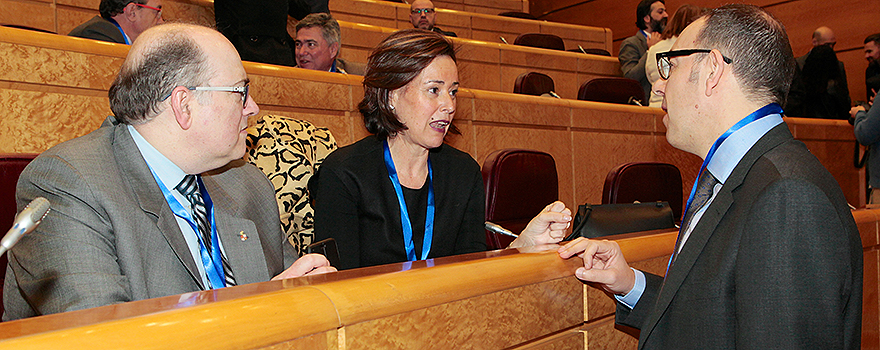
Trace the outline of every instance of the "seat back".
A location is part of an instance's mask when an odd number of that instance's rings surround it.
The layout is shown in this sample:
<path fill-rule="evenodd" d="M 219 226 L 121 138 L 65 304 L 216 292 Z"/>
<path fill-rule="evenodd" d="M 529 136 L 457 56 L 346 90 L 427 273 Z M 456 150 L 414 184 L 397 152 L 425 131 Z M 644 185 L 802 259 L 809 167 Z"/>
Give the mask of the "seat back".
<path fill-rule="evenodd" d="M 516 18 L 526 19 L 537 20 L 538 18 L 533 15 L 529 13 L 517 11 L 509 11 L 507 12 L 499 13 L 498 16 Z"/>
<path fill-rule="evenodd" d="M 632 162 L 617 166 L 609 172 L 605 179 L 602 200 L 602 204 L 615 204 L 632 203 L 636 201 L 645 202 L 665 201 L 669 203 L 676 221 L 680 221 L 682 212 L 682 181 L 679 169 L 672 164 L 653 162 Z"/>
<path fill-rule="evenodd" d="M 562 38 L 556 35 L 540 33 L 526 33 L 518 36 L 514 41 L 514 45 L 518 45 L 525 46 L 558 50 L 564 51 L 565 49 L 564 42 Z"/>
<path fill-rule="evenodd" d="M 482 173 L 486 196 L 486 219 L 502 226 L 518 234 L 544 207 L 558 199 L 558 180 L 555 162 L 551 155 L 540 151 L 521 149 L 502 149 L 491 153 L 485 160 L 482 167 Z M 490 249 L 503 249 L 513 241 L 513 237 L 503 236 L 487 231 L 487 244 Z"/>
<path fill-rule="evenodd" d="M 528 72 L 517 77 L 514 88 L 514 93 L 538 96 L 548 93 L 555 90 L 553 79 L 545 74 L 534 72 Z"/>
<path fill-rule="evenodd" d="M 579 89 L 578 96 L 578 100 L 625 104 L 630 104 L 630 99 L 636 99 L 644 106 L 646 101 L 643 89 L 638 81 L 632 79 L 621 77 L 606 77 L 602 78 L 596 78 L 583 83 Z"/>
<path fill-rule="evenodd" d="M 3 235 L 12 225 L 17 211 L 17 207 L 15 197 L 16 186 L 19 176 L 27 164 L 37 156 L 37 154 L 0 154 L 0 226 Z M 0 291 L 2 293 L 8 261 L 5 253 L 0 258 Z M 0 315 L 3 311 L 2 296 L 0 293 Z"/>

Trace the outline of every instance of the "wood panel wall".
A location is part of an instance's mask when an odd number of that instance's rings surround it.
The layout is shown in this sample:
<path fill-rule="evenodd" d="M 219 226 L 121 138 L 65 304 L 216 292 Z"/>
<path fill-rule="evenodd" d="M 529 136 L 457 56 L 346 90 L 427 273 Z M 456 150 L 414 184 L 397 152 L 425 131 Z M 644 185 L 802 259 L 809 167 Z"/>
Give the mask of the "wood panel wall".
<path fill-rule="evenodd" d="M 707 7 L 715 7 L 730 3 L 747 3 L 761 6 L 779 18 L 786 27 L 795 56 L 805 55 L 810 49 L 812 33 L 817 27 L 827 26 L 834 30 L 838 40 L 835 50 L 839 60 L 845 64 L 850 94 L 853 101 L 866 99 L 864 71 L 867 66 L 863 50 L 863 41 L 869 35 L 880 32 L 880 1 L 872 0 L 794 0 L 790 1 L 758 0 L 749 1 L 739 0 L 667 0 L 666 5 L 671 16 L 678 7 L 686 3 Z M 627 37 L 634 35 L 637 29 L 635 25 L 635 9 L 639 1 L 635 0 L 620 1 L 616 0 L 532 0 L 530 8 L 532 14 L 542 19 L 558 22 L 611 28 L 614 39 L 614 56 L 618 53 L 621 41 Z"/>

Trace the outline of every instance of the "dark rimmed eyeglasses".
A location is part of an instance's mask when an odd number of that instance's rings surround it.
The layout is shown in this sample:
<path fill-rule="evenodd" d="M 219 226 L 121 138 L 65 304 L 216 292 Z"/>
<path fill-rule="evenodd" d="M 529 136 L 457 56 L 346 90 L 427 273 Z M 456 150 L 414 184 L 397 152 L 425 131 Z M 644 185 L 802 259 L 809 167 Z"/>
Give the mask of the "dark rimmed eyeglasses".
<path fill-rule="evenodd" d="M 238 93 L 241 94 L 242 106 L 243 109 L 246 108 L 249 90 L 249 83 L 248 83 L 241 87 L 189 87 L 191 86 L 185 87 L 189 90 L 198 91 L 218 91 Z M 170 93 L 162 99 L 163 101 L 170 97 L 172 93 Z"/>
<path fill-rule="evenodd" d="M 134 5 L 140 7 L 152 10 L 157 11 L 156 16 L 157 17 L 161 17 L 162 15 L 162 9 L 150 6 L 144 4 L 134 3 Z"/>
<path fill-rule="evenodd" d="M 431 8 L 425 8 L 423 9 L 411 9 L 411 14 L 433 14 L 435 11 L 435 9 Z"/>
<path fill-rule="evenodd" d="M 662 79 L 667 80 L 669 77 L 669 73 L 672 66 L 670 59 L 676 57 L 688 56 L 697 53 L 709 53 L 713 50 L 707 49 L 684 49 L 682 50 L 675 50 L 657 53 L 656 56 L 659 74 Z M 728 64 L 732 64 L 732 59 L 722 55 L 723 61 Z"/>

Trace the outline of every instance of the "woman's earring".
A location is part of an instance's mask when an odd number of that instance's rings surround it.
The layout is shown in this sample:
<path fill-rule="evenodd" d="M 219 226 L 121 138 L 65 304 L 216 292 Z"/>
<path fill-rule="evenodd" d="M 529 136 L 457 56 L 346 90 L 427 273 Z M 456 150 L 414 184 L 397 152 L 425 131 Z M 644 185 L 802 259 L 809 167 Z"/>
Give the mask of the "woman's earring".
<path fill-rule="evenodd" d="M 396 108 L 392 105 L 389 106 L 391 110 L 394 110 Z"/>

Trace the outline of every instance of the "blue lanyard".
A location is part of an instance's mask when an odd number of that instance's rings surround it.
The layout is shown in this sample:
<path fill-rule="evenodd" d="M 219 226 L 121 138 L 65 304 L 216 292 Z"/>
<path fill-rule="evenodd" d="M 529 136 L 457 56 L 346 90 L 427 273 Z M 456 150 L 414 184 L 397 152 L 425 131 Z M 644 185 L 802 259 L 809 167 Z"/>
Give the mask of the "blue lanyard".
<path fill-rule="evenodd" d="M 403 193 L 391 155 L 387 140 L 383 142 L 385 164 L 391 181 L 396 193 L 400 207 L 401 223 L 406 252 L 408 261 L 415 261 L 416 259 L 413 237 L 412 226 L 410 221 L 406 204 L 404 198 Z M 435 210 L 433 185 L 432 180 L 432 169 L 430 157 L 427 162 L 428 168 L 428 200 L 421 257 L 417 260 L 423 260 L 427 259 L 432 244 L 433 230 L 433 222 Z"/>
<path fill-rule="evenodd" d="M 730 135 L 745 126 L 753 122 L 770 115 L 779 114 L 783 114 L 783 109 L 779 104 L 771 103 L 757 110 L 739 121 L 724 133 L 715 141 L 701 166 L 700 171 L 691 191 L 684 213 L 687 214 L 694 198 L 699 181 L 699 177 L 703 174 L 718 148 Z M 692 225 L 687 225 L 683 221 L 680 228 L 679 237 L 683 234 L 686 227 Z M 672 255 L 673 257 L 677 252 L 674 251 Z M 672 256 L 669 263 L 672 263 Z"/>
<path fill-rule="evenodd" d="M 125 33 L 121 27 L 115 20 L 111 18 L 111 19 L 107 20 L 109 21 L 117 27 L 121 33 L 122 33 L 125 44 L 130 45 L 131 45 L 130 41 L 128 37 Z"/>
<path fill-rule="evenodd" d="M 197 177 L 198 182 L 201 194 L 205 203 L 207 213 L 210 219 L 212 240 L 212 245 L 210 253 L 206 248 L 205 244 L 199 231 L 198 226 L 188 211 L 184 208 L 167 188 L 154 171 L 150 170 L 156 180 L 167 202 L 175 215 L 187 221 L 197 236 L 200 250 L 200 257 L 210 284 L 209 288 L 213 289 L 226 287 L 218 234 L 213 208 L 213 203 L 202 181 L 201 177 Z"/>

